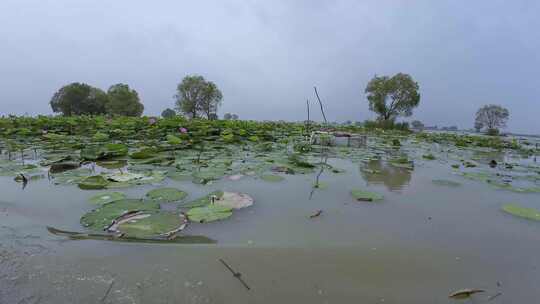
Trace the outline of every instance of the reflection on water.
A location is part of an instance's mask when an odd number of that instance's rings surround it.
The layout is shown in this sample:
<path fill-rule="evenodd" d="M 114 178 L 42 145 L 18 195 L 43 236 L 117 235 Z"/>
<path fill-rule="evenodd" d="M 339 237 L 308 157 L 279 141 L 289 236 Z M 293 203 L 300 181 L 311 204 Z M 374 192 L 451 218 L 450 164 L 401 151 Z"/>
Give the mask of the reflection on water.
<path fill-rule="evenodd" d="M 410 183 L 412 173 L 409 169 L 394 166 L 385 162 L 381 160 L 371 160 L 363 169 L 362 167 L 360 171 L 364 179 L 367 181 L 368 185 L 371 184 L 379 185 L 384 184 L 388 190 L 393 191 L 398 191 L 402 189 Z"/>

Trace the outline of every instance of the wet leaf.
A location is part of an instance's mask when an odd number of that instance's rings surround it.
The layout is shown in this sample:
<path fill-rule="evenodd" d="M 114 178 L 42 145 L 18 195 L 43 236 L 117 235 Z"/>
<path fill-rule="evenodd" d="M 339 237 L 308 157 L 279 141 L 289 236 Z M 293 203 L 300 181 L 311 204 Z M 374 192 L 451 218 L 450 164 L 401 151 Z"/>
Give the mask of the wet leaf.
<path fill-rule="evenodd" d="M 143 211 L 156 211 L 159 209 L 159 205 L 154 202 L 145 201 L 134 199 L 123 199 L 104 204 L 100 207 L 89 212 L 82 216 L 81 221 L 82 225 L 94 231 L 102 231 L 110 226 L 114 220 L 123 215 L 130 212 Z"/>
<path fill-rule="evenodd" d="M 94 175 L 96 176 L 90 176 L 85 178 L 77 184 L 80 189 L 87 190 L 93 190 L 102 189 L 106 188 L 109 183 L 103 176 L 99 175 Z"/>
<path fill-rule="evenodd" d="M 232 208 L 233 209 L 239 209 L 251 206 L 254 202 L 254 199 L 250 196 L 248 194 L 236 192 L 224 192 L 219 198 L 214 201 L 214 204 Z"/>
<path fill-rule="evenodd" d="M 223 196 L 224 192 L 222 191 L 214 191 L 214 192 L 192 201 L 184 205 L 184 207 L 199 207 L 206 206 L 211 204 L 213 200 L 211 199 L 217 200 Z"/>
<path fill-rule="evenodd" d="M 465 299 L 469 298 L 473 295 L 477 293 L 481 293 L 486 291 L 479 289 L 463 289 L 454 292 L 449 295 L 449 298 L 456 299 Z"/>
<path fill-rule="evenodd" d="M 215 204 L 211 204 L 204 207 L 198 207 L 190 209 L 187 213 L 188 218 L 190 221 L 202 223 L 210 222 L 224 219 L 230 217 L 232 214 L 232 208 Z"/>
<path fill-rule="evenodd" d="M 118 200 L 125 199 L 126 197 L 125 193 L 119 192 L 107 192 L 105 193 L 101 193 L 96 195 L 89 198 L 89 202 L 93 204 L 101 205 L 109 203 Z"/>
<path fill-rule="evenodd" d="M 126 237 L 143 238 L 149 238 L 159 236 L 169 235 L 175 233 L 184 229 L 187 222 L 187 220 L 183 214 L 176 214 L 169 212 L 143 212 L 139 218 L 131 218 L 118 223 L 117 227 L 117 231 L 123 233 Z"/>
<path fill-rule="evenodd" d="M 146 195 L 147 198 L 153 201 L 160 203 L 174 202 L 182 200 L 187 196 L 187 193 L 178 189 L 174 188 L 157 188 L 159 189 L 154 189 L 148 192 Z"/>

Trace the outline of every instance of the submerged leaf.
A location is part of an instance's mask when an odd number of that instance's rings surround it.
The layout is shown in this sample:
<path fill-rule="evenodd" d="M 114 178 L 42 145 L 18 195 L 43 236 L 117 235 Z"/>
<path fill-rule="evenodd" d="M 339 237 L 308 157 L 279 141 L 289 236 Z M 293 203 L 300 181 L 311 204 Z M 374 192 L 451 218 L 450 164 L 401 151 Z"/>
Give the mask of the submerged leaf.
<path fill-rule="evenodd" d="M 432 180 L 432 183 L 436 185 L 443 186 L 456 187 L 461 186 L 461 183 L 449 180 L 439 179 L 434 179 L 436 180 Z"/>
<path fill-rule="evenodd" d="M 512 215 L 526 219 L 537 221 L 540 221 L 540 210 L 534 209 L 535 208 L 530 208 L 522 207 L 516 204 L 507 204 L 502 207 L 502 210 Z"/>
<path fill-rule="evenodd" d="M 358 189 L 352 189 L 351 194 L 356 200 L 361 201 L 378 201 L 383 199 L 383 195 L 373 192 L 369 192 Z"/>

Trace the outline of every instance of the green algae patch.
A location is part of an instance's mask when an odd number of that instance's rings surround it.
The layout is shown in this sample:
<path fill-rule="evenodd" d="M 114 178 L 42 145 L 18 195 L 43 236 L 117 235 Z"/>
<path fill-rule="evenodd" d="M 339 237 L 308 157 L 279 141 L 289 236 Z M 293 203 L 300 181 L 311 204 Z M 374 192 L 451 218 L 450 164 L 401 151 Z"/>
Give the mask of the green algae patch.
<path fill-rule="evenodd" d="M 520 206 L 516 204 L 507 204 L 503 206 L 502 205 L 502 210 L 505 212 L 515 216 L 518 217 L 530 220 L 536 221 L 540 221 L 540 210 L 539 210 L 532 208 L 528 208 Z"/>

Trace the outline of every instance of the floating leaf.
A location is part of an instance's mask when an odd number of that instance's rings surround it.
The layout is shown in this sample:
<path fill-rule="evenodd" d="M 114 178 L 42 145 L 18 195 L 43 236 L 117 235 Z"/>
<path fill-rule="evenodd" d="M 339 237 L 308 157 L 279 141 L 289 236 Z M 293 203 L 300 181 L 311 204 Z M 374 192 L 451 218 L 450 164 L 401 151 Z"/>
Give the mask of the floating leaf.
<path fill-rule="evenodd" d="M 358 189 L 352 189 L 351 194 L 356 200 L 361 201 L 378 201 L 383 199 L 383 195 L 373 192 L 369 192 Z"/>
<path fill-rule="evenodd" d="M 100 207 L 85 214 L 81 219 L 81 224 L 90 229 L 96 231 L 101 231 L 107 228 L 112 224 L 114 220 L 123 215 L 131 212 L 142 211 L 156 211 L 159 209 L 159 205 L 155 202 L 151 202 L 134 199 L 122 199 L 105 204 Z"/>
<path fill-rule="evenodd" d="M 132 181 L 141 179 L 145 177 L 145 175 L 136 173 L 128 172 L 121 172 L 117 173 L 114 173 L 106 175 L 107 179 L 116 182 L 130 182 Z"/>
<path fill-rule="evenodd" d="M 166 136 L 167 142 L 171 145 L 178 145 L 182 143 L 182 140 L 179 138 L 173 135 L 168 135 Z"/>
<path fill-rule="evenodd" d="M 481 293 L 486 291 L 479 289 L 463 289 L 454 292 L 449 295 L 449 298 L 456 299 L 465 299 L 469 298 L 473 295 L 477 293 Z"/>
<path fill-rule="evenodd" d="M 217 200 L 223 196 L 224 192 L 222 191 L 215 191 L 207 195 L 192 201 L 184 205 L 184 207 L 200 207 L 210 205 L 213 201 Z M 213 198 L 214 200 L 211 199 Z"/>
<path fill-rule="evenodd" d="M 502 210 L 512 215 L 526 219 L 537 221 L 540 221 L 540 210 L 534 209 L 535 208 L 530 208 L 522 207 L 516 204 L 507 204 L 502 207 Z"/>
<path fill-rule="evenodd" d="M 128 218 L 118 223 L 116 230 L 122 233 L 127 237 L 142 238 L 149 238 L 159 236 L 170 235 L 182 230 L 186 227 L 187 220 L 183 214 L 176 214 L 169 212 L 143 212 L 138 218 L 132 217 L 133 218 Z"/>
<path fill-rule="evenodd" d="M 208 222 L 220 220 L 230 217 L 232 214 L 232 208 L 225 206 L 215 204 L 211 204 L 204 207 L 198 207 L 190 209 L 187 213 L 188 219 L 191 221 L 203 223 Z"/>
<path fill-rule="evenodd" d="M 125 199 L 126 197 L 125 193 L 119 192 L 108 192 L 106 193 L 101 193 L 96 195 L 89 198 L 90 203 L 95 204 L 101 205 L 109 203 L 118 200 Z"/>
<path fill-rule="evenodd" d="M 77 184 L 80 189 L 87 190 L 92 190 L 103 189 L 107 186 L 109 182 L 102 176 L 100 175 L 96 175 L 94 176 L 90 176 L 85 178 Z"/>
<path fill-rule="evenodd" d="M 239 209 L 253 205 L 254 199 L 247 194 L 243 193 L 235 192 L 224 192 L 218 199 L 214 201 L 214 205 L 215 204 L 228 207 L 235 209 Z"/>
<path fill-rule="evenodd" d="M 178 189 L 174 188 L 157 188 L 159 189 L 154 189 L 148 192 L 146 195 L 147 198 L 153 201 L 160 203 L 174 202 L 179 201 L 183 199 L 187 196 L 187 193 Z"/>

